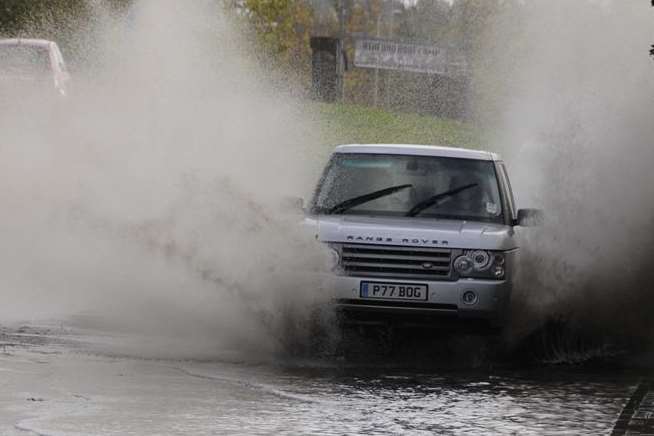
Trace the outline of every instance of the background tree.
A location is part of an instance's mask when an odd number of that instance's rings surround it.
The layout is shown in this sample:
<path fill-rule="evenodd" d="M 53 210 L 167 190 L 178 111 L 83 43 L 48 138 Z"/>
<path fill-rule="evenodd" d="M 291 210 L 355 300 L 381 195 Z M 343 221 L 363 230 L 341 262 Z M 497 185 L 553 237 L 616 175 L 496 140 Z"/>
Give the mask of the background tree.
<path fill-rule="evenodd" d="M 409 40 L 441 42 L 448 31 L 450 24 L 450 19 L 451 7 L 450 3 L 444 0 L 419 0 L 405 9 L 400 21 L 400 26 L 399 33 L 405 38 Z"/>
<path fill-rule="evenodd" d="M 290 66 L 304 70 L 308 68 L 310 59 L 310 49 L 309 40 L 312 27 L 312 11 L 309 4 L 303 0 L 242 0 L 241 11 L 267 53 L 273 56 L 277 61 Z"/>

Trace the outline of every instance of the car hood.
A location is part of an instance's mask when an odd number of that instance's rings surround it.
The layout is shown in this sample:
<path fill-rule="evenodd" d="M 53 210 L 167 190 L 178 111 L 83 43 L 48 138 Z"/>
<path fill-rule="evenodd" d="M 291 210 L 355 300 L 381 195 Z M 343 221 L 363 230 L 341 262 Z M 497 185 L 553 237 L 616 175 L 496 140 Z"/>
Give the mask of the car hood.
<path fill-rule="evenodd" d="M 399 218 L 348 216 L 323 216 L 306 217 L 305 224 L 315 230 L 317 239 L 323 242 L 362 243 L 369 244 L 447 248 L 506 250 L 517 248 L 515 234 L 511 226 L 496 224 L 466 221 L 425 219 L 421 218 Z"/>

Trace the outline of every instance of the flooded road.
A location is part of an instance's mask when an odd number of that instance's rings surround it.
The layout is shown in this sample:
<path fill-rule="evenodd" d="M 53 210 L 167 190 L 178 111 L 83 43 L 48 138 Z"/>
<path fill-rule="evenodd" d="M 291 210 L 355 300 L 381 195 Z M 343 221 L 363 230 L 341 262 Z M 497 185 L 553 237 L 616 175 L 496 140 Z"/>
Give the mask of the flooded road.
<path fill-rule="evenodd" d="M 609 434 L 619 414 L 638 384 L 638 376 L 612 371 L 589 372 L 581 369 L 495 370 L 438 370 L 437 363 L 429 370 L 389 366 L 380 361 L 352 364 L 342 361 L 275 361 L 257 362 L 144 359 L 97 351 L 118 337 L 59 335 L 55 331 L 24 331 L 10 333 L 4 332 L 0 349 L 0 435 L 119 435 L 163 434 L 167 435 L 280 434 L 452 434 Z"/>
<path fill-rule="evenodd" d="M 654 146 L 652 61 L 647 52 L 653 37 L 649 2 L 593 1 L 503 2 L 486 25 L 456 25 L 442 36 L 473 30 L 465 45 L 479 52 L 471 66 L 470 123 L 406 113 L 386 112 L 387 106 L 366 108 L 365 76 L 355 75 L 346 89 L 362 93 L 335 106 L 311 101 L 307 66 L 288 70 L 248 43 L 252 38 L 213 1 L 136 0 L 121 13 L 103 9 L 101 1 L 88 2 L 88 19 L 32 23 L 25 30 L 54 38 L 68 32 L 66 57 L 75 73 L 74 91 L 65 104 L 33 102 L 18 90 L 0 103 L 0 202 L 4 212 L 0 222 L 0 319 L 3 323 L 69 318 L 80 313 L 99 313 L 106 328 L 167 336 L 168 342 L 103 331 L 76 331 L 66 327 L 0 329 L 0 436 L 11 435 L 438 434 L 608 434 L 645 374 L 565 365 L 529 370 L 516 359 L 509 365 L 483 365 L 484 355 L 473 346 L 450 355 L 446 348 L 414 362 L 411 352 L 431 346 L 402 336 L 393 340 L 405 349 L 393 360 L 374 347 L 353 347 L 359 355 L 303 360 L 269 354 L 303 328 L 310 307 L 328 296 L 314 280 L 291 276 L 333 271 L 334 252 L 315 248 L 315 232 L 299 232 L 300 221 L 280 199 L 309 197 L 335 142 L 414 142 L 488 148 L 505 156 L 519 208 L 544 208 L 548 217 L 541 229 L 521 229 L 522 283 L 514 288 L 515 313 L 528 325 L 562 317 L 580 331 L 579 337 L 554 328 L 555 344 L 545 362 L 586 360 L 584 339 L 601 352 L 605 335 L 623 338 L 616 345 L 651 344 L 653 294 L 650 280 L 654 207 Z M 229 347 L 254 350 L 255 358 L 241 356 Z M 405 238 L 425 225 L 408 225 Z M 470 16 L 484 18 L 490 9 L 481 9 Z M 309 28 L 304 21 L 283 28 Z M 305 76 L 307 87 L 293 84 Z"/>

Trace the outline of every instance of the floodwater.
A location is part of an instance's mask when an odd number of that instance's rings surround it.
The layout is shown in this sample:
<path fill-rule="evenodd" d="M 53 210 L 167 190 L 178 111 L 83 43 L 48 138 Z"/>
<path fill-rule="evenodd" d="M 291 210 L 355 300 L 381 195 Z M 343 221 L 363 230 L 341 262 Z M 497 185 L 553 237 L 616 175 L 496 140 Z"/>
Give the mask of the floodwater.
<path fill-rule="evenodd" d="M 232 359 L 203 361 L 137 358 L 105 351 L 109 342 L 122 342 L 125 338 L 98 334 L 94 336 L 28 328 L 3 332 L 0 348 L 0 435 L 134 435 L 317 434 L 579 434 L 608 434 L 621 410 L 638 383 L 637 376 L 606 371 L 588 372 L 578 368 L 555 368 L 532 370 L 438 368 L 437 361 L 430 368 L 392 365 L 380 360 L 350 362 L 342 359 L 302 360 L 283 359 L 257 362 L 245 362 Z"/>

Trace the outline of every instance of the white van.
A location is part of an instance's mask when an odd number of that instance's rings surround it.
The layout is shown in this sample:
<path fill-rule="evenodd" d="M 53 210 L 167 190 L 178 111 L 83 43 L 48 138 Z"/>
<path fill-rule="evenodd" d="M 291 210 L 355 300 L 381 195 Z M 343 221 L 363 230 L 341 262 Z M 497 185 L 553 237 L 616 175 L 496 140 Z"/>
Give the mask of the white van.
<path fill-rule="evenodd" d="M 37 39 L 2 39 L 0 43 L 0 93 L 12 95 L 18 97 L 25 94 L 42 95 L 48 97 L 53 95 L 61 97 L 68 96 L 70 89 L 70 76 L 60 50 L 55 42 Z"/>

